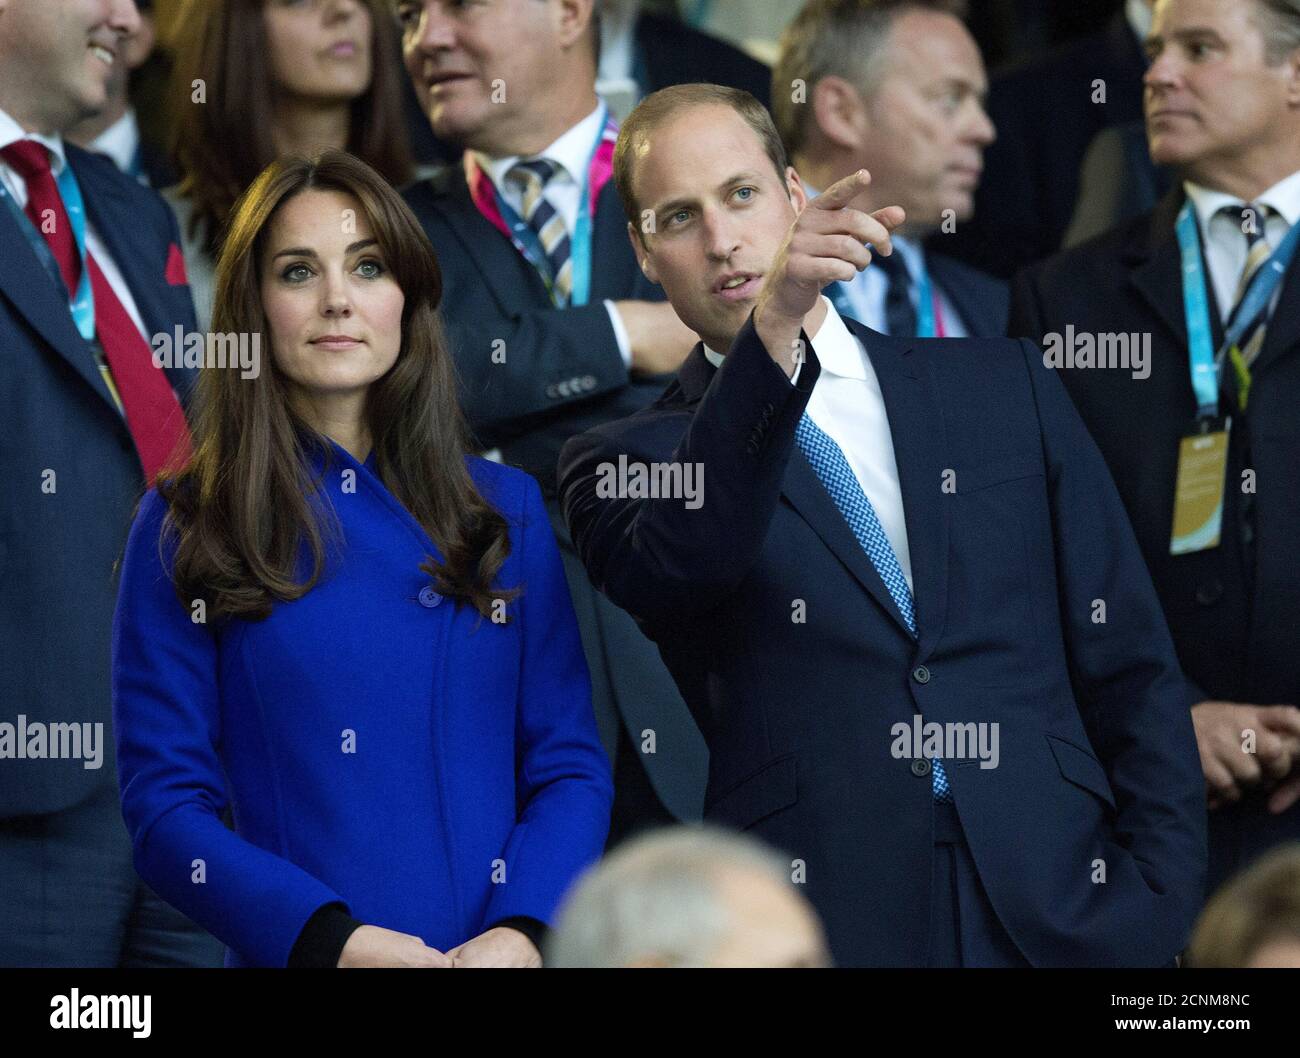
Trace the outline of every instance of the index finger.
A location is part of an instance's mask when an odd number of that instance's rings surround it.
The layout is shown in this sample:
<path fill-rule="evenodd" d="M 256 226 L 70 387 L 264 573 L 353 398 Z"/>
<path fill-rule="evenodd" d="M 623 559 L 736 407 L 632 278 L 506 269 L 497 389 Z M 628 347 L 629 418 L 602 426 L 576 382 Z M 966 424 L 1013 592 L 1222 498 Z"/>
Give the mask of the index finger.
<path fill-rule="evenodd" d="M 827 210 L 841 209 L 860 194 L 871 182 L 870 174 L 864 169 L 859 169 L 853 173 L 837 181 L 813 199 L 810 205 L 816 208 Z"/>

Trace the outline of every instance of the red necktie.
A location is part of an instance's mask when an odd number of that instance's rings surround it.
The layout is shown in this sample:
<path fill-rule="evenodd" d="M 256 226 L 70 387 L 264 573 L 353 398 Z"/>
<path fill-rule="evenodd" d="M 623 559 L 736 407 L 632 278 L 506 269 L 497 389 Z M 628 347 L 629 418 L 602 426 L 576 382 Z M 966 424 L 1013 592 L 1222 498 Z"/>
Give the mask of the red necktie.
<path fill-rule="evenodd" d="M 129 429 L 148 483 L 164 467 L 181 465 L 190 455 L 190 439 L 183 412 L 163 370 L 153 365 L 151 349 L 92 257 L 86 256 L 94 300 L 96 332 L 122 402 Z M 80 264 L 71 224 L 51 168 L 50 156 L 46 148 L 33 140 L 20 140 L 0 150 L 0 156 L 25 180 L 27 191 L 26 213 L 52 250 L 70 296 L 76 292 L 80 278 Z"/>

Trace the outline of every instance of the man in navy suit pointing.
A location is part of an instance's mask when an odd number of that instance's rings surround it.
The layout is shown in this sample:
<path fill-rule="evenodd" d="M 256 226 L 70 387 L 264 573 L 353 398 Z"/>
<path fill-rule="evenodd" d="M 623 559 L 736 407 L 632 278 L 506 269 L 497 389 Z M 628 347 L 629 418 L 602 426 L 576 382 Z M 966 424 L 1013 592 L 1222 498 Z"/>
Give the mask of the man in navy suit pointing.
<path fill-rule="evenodd" d="M 791 873 L 823 918 L 836 962 L 847 965 L 1172 965 L 1200 904 L 1205 865 L 1205 815 L 1186 684 L 1128 521 L 1103 463 L 1058 380 L 1029 341 L 890 338 L 839 316 L 821 289 L 854 278 L 904 219 L 896 206 L 868 215 L 848 206 L 870 181 L 858 170 L 809 202 L 765 110 L 746 92 L 695 84 L 650 95 L 622 126 L 613 167 L 640 266 L 702 340 L 654 406 L 569 441 L 558 471 L 566 518 L 591 580 L 655 639 L 710 748 L 705 818 L 757 833 L 790 857 Z M 611 488 L 609 467 L 648 467 L 659 488 Z M 691 498 L 672 496 L 673 467 L 700 469 Z"/>

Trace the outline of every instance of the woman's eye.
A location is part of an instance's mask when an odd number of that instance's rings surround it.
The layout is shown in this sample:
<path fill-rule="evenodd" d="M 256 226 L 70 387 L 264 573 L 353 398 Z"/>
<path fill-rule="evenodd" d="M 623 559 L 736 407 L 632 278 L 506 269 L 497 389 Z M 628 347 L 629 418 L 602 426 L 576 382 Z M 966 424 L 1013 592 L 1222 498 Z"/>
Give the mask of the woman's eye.
<path fill-rule="evenodd" d="M 385 274 L 385 268 L 380 262 L 374 259 L 365 259 L 357 266 L 357 271 L 362 273 L 365 278 L 377 278 Z"/>
<path fill-rule="evenodd" d="M 283 279 L 292 282 L 300 282 L 311 274 L 310 269 L 304 264 L 299 263 L 288 266 L 281 274 Z"/>
<path fill-rule="evenodd" d="M 735 192 L 736 196 L 742 201 L 747 201 L 751 200 L 755 193 L 755 189 L 751 187 L 742 187 Z"/>

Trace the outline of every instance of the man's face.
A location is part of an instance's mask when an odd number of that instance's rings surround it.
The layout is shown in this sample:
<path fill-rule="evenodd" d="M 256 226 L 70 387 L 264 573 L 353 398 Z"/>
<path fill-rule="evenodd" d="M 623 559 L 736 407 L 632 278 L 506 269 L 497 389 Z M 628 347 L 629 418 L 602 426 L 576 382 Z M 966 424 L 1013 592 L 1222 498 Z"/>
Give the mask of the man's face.
<path fill-rule="evenodd" d="M 642 213 L 641 227 L 652 226 L 641 238 L 631 223 L 628 232 L 646 278 L 661 284 L 679 318 L 714 350 L 725 353 L 755 304 L 761 285 L 795 217 L 806 201 L 801 184 L 791 168 L 782 182 L 757 135 L 731 107 L 710 104 L 689 107 L 655 128 L 643 140 L 633 166 L 635 198 Z"/>
<path fill-rule="evenodd" d="M 1144 104 L 1149 145 L 1155 162 L 1183 168 L 1193 175 L 1213 172 L 1215 165 L 1268 142 L 1290 124 L 1286 99 L 1293 76 L 1290 64 L 1266 65 L 1264 35 L 1258 23 L 1255 0 L 1159 0 L 1146 48 L 1151 64 L 1146 74 Z"/>
<path fill-rule="evenodd" d="M 108 83 L 118 51 L 123 47 L 123 39 L 139 30 L 140 18 L 133 0 L 11 0 L 0 24 L 0 84 L 5 98 L 18 105 L 24 118 L 43 126 L 39 131 L 58 132 L 101 111 L 108 101 Z"/>
<path fill-rule="evenodd" d="M 913 10 L 894 19 L 884 54 L 882 71 L 857 119 L 862 166 L 872 174 L 871 198 L 878 205 L 903 205 L 910 229 L 936 227 L 944 220 L 944 211 L 952 209 L 957 220 L 969 219 L 973 211 L 973 197 L 983 169 L 983 151 L 995 138 L 995 130 L 982 106 L 988 85 L 979 49 L 961 22 L 952 16 Z"/>
<path fill-rule="evenodd" d="M 527 111 L 549 97 L 546 89 L 565 59 L 563 45 L 572 35 L 573 8 L 557 0 L 400 0 L 397 13 L 402 26 L 404 59 L 422 106 L 438 137 L 471 148 L 486 148 L 497 135 L 498 127 L 527 121 Z"/>

